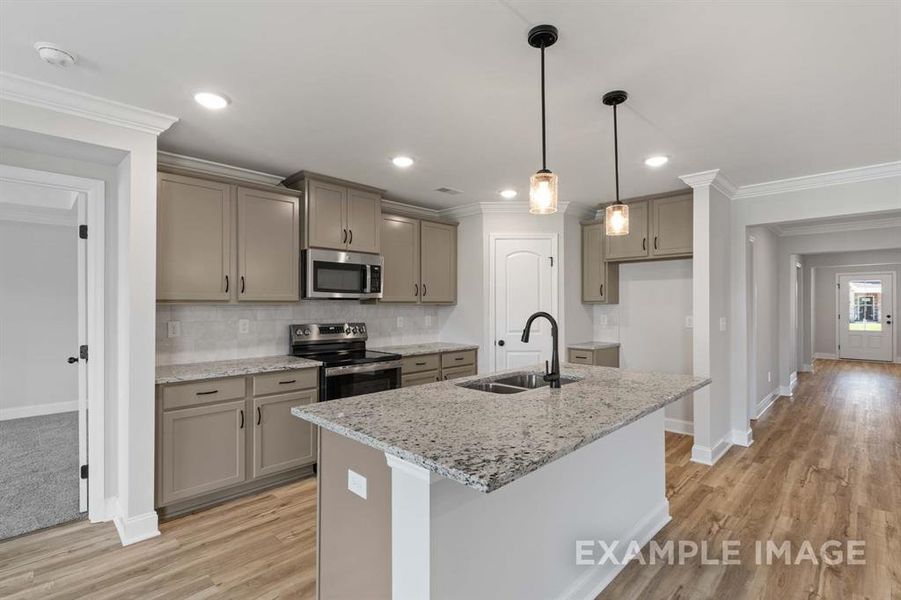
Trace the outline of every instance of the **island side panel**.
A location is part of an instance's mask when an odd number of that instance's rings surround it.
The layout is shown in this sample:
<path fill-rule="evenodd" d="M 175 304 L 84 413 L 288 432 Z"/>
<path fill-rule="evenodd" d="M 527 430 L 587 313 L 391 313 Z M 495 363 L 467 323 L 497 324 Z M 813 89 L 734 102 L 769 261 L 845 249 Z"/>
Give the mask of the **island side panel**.
<path fill-rule="evenodd" d="M 391 475 L 384 453 L 337 434 L 320 428 L 319 479 L 319 513 L 318 550 L 319 575 L 318 588 L 320 600 L 336 600 L 350 598 L 365 598 L 374 600 L 391 599 Z M 348 489 L 348 469 L 366 478 L 366 500 Z"/>
<path fill-rule="evenodd" d="M 444 478 L 430 485 L 430 600 L 461 598 L 508 598 L 544 600 L 550 598 L 594 598 L 622 568 L 612 565 L 583 567 L 576 564 L 576 540 L 620 540 L 621 551 L 634 539 L 643 545 L 670 520 L 665 491 L 664 410 L 659 410 L 530 474 L 487 495 Z M 595 560 L 604 554 L 598 549 Z"/>

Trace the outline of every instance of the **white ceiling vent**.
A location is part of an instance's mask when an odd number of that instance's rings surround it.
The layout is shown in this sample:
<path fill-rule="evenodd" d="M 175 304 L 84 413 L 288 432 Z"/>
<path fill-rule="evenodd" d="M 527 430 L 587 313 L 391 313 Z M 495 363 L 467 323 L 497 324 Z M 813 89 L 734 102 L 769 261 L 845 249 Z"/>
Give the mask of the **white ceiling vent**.
<path fill-rule="evenodd" d="M 451 195 L 460 195 L 464 191 L 448 187 L 440 187 L 435 189 L 435 191 L 446 194 Z"/>

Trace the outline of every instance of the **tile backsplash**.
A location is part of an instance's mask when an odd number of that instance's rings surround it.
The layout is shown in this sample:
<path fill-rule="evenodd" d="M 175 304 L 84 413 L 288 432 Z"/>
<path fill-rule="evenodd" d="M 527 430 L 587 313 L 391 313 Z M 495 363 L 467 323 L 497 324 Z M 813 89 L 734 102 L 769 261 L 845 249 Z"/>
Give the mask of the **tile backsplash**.
<path fill-rule="evenodd" d="M 287 354 L 289 350 L 288 326 L 297 323 L 337 322 L 366 322 L 370 346 L 416 343 L 438 340 L 443 319 L 449 308 L 438 307 L 378 304 L 371 305 L 348 301 L 307 300 L 296 304 L 264 305 L 157 305 L 156 338 L 156 359 L 158 365 L 162 365 Z M 169 322 L 178 322 L 178 337 L 169 337 Z M 241 320 L 246 320 L 247 333 L 239 331 Z M 398 322 L 398 318 L 402 318 L 402 328 Z"/>

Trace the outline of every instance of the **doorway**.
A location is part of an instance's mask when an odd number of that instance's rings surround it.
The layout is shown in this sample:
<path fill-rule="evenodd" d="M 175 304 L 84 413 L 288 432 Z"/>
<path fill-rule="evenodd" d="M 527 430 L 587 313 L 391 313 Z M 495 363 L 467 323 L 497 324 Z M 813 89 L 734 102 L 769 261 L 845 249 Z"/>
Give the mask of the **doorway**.
<path fill-rule="evenodd" d="M 892 362 L 894 355 L 894 344 L 893 323 L 895 286 L 893 273 L 858 273 L 854 274 L 837 274 L 837 298 L 838 356 L 842 359 L 850 359 Z"/>
<path fill-rule="evenodd" d="M 544 319 L 537 320 L 533 323 L 530 342 L 526 344 L 520 340 L 526 320 L 533 312 L 546 311 L 558 319 L 557 244 L 557 234 L 490 234 L 490 330 L 493 337 L 493 350 L 491 354 L 492 370 L 535 366 L 551 359 L 552 340 L 550 323 Z"/>
<path fill-rule="evenodd" d="M 0 165 L 0 308 L 0 486 L 0 540 L 87 516 L 93 521 L 104 520 L 102 477 L 87 479 L 89 458 L 100 471 L 103 467 L 103 345 L 102 280 L 103 270 L 103 182 Z M 98 350 L 90 356 L 98 361 L 88 364 L 89 348 Z M 88 243 L 92 224 L 96 238 Z"/>

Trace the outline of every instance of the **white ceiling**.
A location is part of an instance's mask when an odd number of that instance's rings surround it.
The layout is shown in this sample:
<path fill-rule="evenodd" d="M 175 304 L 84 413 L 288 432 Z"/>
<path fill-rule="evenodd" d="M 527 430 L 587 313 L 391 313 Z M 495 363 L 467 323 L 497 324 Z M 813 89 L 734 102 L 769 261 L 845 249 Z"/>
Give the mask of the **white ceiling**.
<path fill-rule="evenodd" d="M 560 41 L 548 51 L 548 166 L 560 175 L 561 200 L 590 203 L 612 199 L 612 111 L 599 103 L 602 93 L 619 87 L 631 93 L 620 118 L 622 193 L 626 197 L 680 188 L 678 175 L 720 167 L 738 186 L 901 159 L 901 3 L 428 2 L 55 2 L 4 1 L 0 6 L 0 69 L 180 117 L 180 121 L 160 138 L 161 149 L 283 175 L 303 168 L 385 188 L 393 198 L 437 208 L 498 199 L 497 190 L 511 185 L 526 193 L 529 175 L 540 166 L 538 55 L 524 40 L 529 26 L 547 21 L 560 27 Z M 37 41 L 52 41 L 79 55 L 78 65 L 65 71 L 40 62 L 31 46 Z M 211 113 L 192 103 L 192 92 L 202 88 L 221 90 L 234 101 L 226 111 Z M 658 152 L 673 157 L 667 166 L 653 171 L 642 164 L 645 157 Z M 418 163 L 405 172 L 390 165 L 390 156 L 409 153 Z M 442 185 L 465 191 L 451 197 L 432 191 Z"/>

